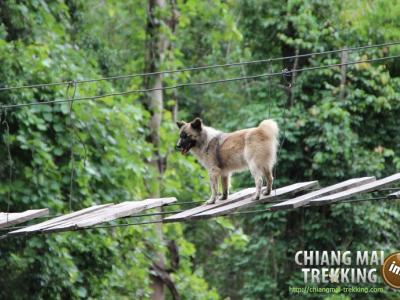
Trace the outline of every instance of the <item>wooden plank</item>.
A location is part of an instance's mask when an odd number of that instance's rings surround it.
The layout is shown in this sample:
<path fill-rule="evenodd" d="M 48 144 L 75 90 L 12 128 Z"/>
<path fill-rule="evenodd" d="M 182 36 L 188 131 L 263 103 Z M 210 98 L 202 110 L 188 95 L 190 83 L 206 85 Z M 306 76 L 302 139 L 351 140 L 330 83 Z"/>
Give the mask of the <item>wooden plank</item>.
<path fill-rule="evenodd" d="M 17 230 L 9 232 L 8 234 L 16 234 L 27 233 L 41 230 L 41 229 L 56 223 L 73 217 L 91 212 L 97 210 L 102 209 L 105 207 L 113 205 L 111 202 L 110 204 L 106 204 L 94 206 L 65 215 L 60 216 L 44 222 L 30 226 Z"/>
<path fill-rule="evenodd" d="M 47 215 L 48 215 L 49 211 L 46 207 L 43 209 L 27 210 L 27 211 L 19 213 L 0 213 L 0 228 L 5 228 L 13 225 L 20 224 L 29 220 L 30 220 Z"/>
<path fill-rule="evenodd" d="M 275 211 L 285 209 L 290 209 L 299 207 L 307 204 L 313 199 L 343 191 L 352 188 L 371 182 L 376 180 L 375 177 L 365 177 L 361 178 L 350 179 L 346 181 L 326 187 L 316 191 L 312 192 L 306 194 L 283 202 L 276 204 L 271 207 L 271 210 Z"/>
<path fill-rule="evenodd" d="M 108 213 L 111 211 L 115 210 L 120 210 L 130 205 L 132 207 L 133 205 L 138 206 L 139 201 L 126 201 L 128 202 L 124 202 L 110 206 L 105 207 L 101 209 L 89 212 L 85 214 L 80 215 L 57 222 L 58 223 L 51 224 L 45 227 L 41 228 L 42 231 L 44 231 L 51 228 L 65 226 L 63 225 L 69 224 L 73 225 L 78 223 L 89 219 L 98 217 Z M 130 203 L 134 202 L 134 204 Z"/>
<path fill-rule="evenodd" d="M 311 205 L 323 205 L 333 203 L 341 200 L 346 199 L 357 194 L 361 194 L 366 192 L 370 192 L 394 183 L 400 181 L 400 173 L 398 173 L 388 177 L 366 184 L 341 192 L 326 196 L 311 200 L 309 203 Z"/>
<path fill-rule="evenodd" d="M 176 198 L 171 197 L 167 198 L 148 199 L 141 201 L 129 201 L 125 202 L 106 208 L 102 210 L 97 213 L 89 215 L 84 215 L 77 219 L 72 219 L 62 223 L 55 224 L 54 226 L 48 227 L 42 230 L 44 232 L 53 232 L 64 231 L 72 229 L 87 227 L 102 223 L 111 221 L 120 218 L 124 217 L 129 216 L 142 211 L 148 209 L 161 206 L 170 203 L 178 201 Z"/>
<path fill-rule="evenodd" d="M 400 199 L 400 191 L 398 191 L 393 193 L 392 193 L 387 196 L 388 199 L 394 199 L 392 200 L 396 199 Z"/>
<path fill-rule="evenodd" d="M 270 195 L 266 196 L 262 196 L 259 200 L 256 201 L 251 198 L 247 198 L 221 207 L 199 213 L 195 215 L 190 217 L 194 219 L 207 218 L 213 217 L 226 214 L 236 210 L 242 208 L 272 201 L 273 200 L 281 199 L 283 197 L 294 194 L 312 187 L 315 187 L 318 183 L 318 181 L 311 181 L 309 182 L 305 182 L 293 184 L 291 185 L 273 190 Z"/>
<path fill-rule="evenodd" d="M 0 213 L 0 228 L 4 228 L 12 225 L 19 224 L 32 219 L 43 216 L 48 214 L 49 211 L 46 207 L 45 209 L 29 210 L 24 212 L 18 213 Z"/>
<path fill-rule="evenodd" d="M 227 200 L 219 201 L 213 204 L 205 204 L 186 210 L 183 212 L 176 214 L 173 215 L 163 219 L 163 222 L 170 222 L 182 220 L 187 218 L 198 213 L 209 210 L 235 202 L 243 199 L 255 194 L 256 189 L 254 188 L 246 188 L 246 189 L 239 191 L 235 193 L 231 194 Z"/>
<path fill-rule="evenodd" d="M 142 211 L 153 208 L 162 206 L 166 204 L 172 203 L 177 201 L 177 199 L 173 197 L 163 198 L 148 199 L 141 201 L 129 201 L 122 203 L 117 207 L 112 207 L 106 211 L 102 212 L 83 221 L 78 222 L 78 227 L 84 226 L 88 226 L 100 223 L 111 221 L 118 218 L 129 216 Z"/>
<path fill-rule="evenodd" d="M 145 209 L 149 209 L 155 207 L 161 206 L 168 203 L 174 202 L 177 200 L 174 198 L 162 198 L 158 199 L 149 199 L 142 201 L 130 201 L 124 202 L 119 204 L 105 209 L 93 214 L 81 216 L 81 217 L 72 219 L 62 223 L 57 224 L 49 228 L 44 229 L 45 232 L 60 231 L 68 230 L 74 228 L 85 227 L 101 223 L 111 221 L 118 218 L 131 215 L 131 214 L 139 212 Z"/>

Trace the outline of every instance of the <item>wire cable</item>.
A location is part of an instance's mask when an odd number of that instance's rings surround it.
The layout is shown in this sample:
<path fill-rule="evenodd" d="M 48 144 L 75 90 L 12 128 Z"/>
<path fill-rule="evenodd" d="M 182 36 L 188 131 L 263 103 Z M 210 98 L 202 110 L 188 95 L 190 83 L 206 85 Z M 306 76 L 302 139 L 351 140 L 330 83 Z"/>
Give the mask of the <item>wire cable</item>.
<path fill-rule="evenodd" d="M 71 163 L 70 172 L 70 180 L 69 201 L 69 208 L 70 214 L 72 211 L 73 192 L 74 182 L 75 164 L 74 149 L 74 145 L 76 133 L 76 129 L 72 120 L 73 103 L 75 96 L 77 88 L 76 82 L 71 84 L 72 85 L 68 85 L 66 92 L 67 98 L 69 97 L 69 91 L 70 87 L 73 87 L 73 94 L 72 94 L 69 111 L 69 124 L 71 131 L 71 135 L 70 156 L 70 165 Z"/>
<path fill-rule="evenodd" d="M 338 53 L 344 51 L 349 51 L 349 52 L 367 49 L 386 47 L 400 44 L 400 41 L 399 41 L 385 43 L 348 48 L 309 53 L 297 55 L 282 57 L 264 59 L 247 61 L 230 63 L 191 67 L 174 70 L 169 70 L 146 73 L 139 73 L 106 77 L 95 79 L 84 79 L 75 81 L 77 84 L 97 82 L 102 81 L 115 80 L 139 77 L 153 76 L 163 74 L 169 74 L 187 72 L 211 69 L 231 67 L 254 64 L 267 63 L 286 60 L 297 58 L 301 58 L 322 55 Z M 50 87 L 55 86 L 72 84 L 73 81 L 63 81 L 59 82 L 50 83 L 26 85 L 9 87 L 1 87 L 0 91 L 15 90 L 20 89 L 35 88 Z"/>
<path fill-rule="evenodd" d="M 8 179 L 7 200 L 7 208 L 6 223 L 8 223 L 9 219 L 10 208 L 11 202 L 12 180 L 13 172 L 13 161 L 11 153 L 10 140 L 10 129 L 9 125 L 7 121 L 7 109 L 2 109 L 2 114 L 4 110 L 4 119 L 3 119 L 1 124 L 5 126 L 6 128 L 6 133 L 4 137 L 4 141 L 6 145 L 8 161 Z"/>
<path fill-rule="evenodd" d="M 376 62 L 391 59 L 400 58 L 400 55 L 394 55 L 373 59 L 368 59 L 344 63 L 331 64 L 320 66 L 310 67 L 294 70 L 285 70 L 281 72 L 267 73 L 255 75 L 239 77 L 230 78 L 211 81 L 188 83 L 179 84 L 171 86 L 167 86 L 158 88 L 141 89 L 131 90 L 120 92 L 91 96 L 76 98 L 74 100 L 68 99 L 59 99 L 39 102 L 35 102 L 16 104 L 7 105 L 0 107 L 1 108 L 11 109 L 29 106 L 42 105 L 65 103 L 71 102 L 96 100 L 103 98 L 116 96 L 120 96 L 127 95 L 135 93 L 143 93 L 162 90 L 168 90 L 192 86 L 199 86 L 222 83 L 239 81 L 249 79 L 256 79 L 265 77 L 285 75 L 296 72 L 301 72 L 312 71 L 321 69 L 338 67 L 346 65 L 352 65 L 364 63 Z"/>

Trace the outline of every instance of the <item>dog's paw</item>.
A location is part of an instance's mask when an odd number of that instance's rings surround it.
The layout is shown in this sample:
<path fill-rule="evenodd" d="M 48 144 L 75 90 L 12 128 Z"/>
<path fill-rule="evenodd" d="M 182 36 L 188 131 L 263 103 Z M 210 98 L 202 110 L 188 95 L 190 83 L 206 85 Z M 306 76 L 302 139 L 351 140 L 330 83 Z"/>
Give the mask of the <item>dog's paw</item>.
<path fill-rule="evenodd" d="M 211 198 L 205 202 L 205 204 L 210 205 L 210 204 L 214 204 L 216 199 L 215 198 Z"/>
<path fill-rule="evenodd" d="M 263 193 L 264 196 L 267 196 L 271 194 L 271 189 L 268 189 L 268 188 L 264 190 Z"/>
<path fill-rule="evenodd" d="M 255 195 L 252 200 L 253 201 L 258 201 L 260 199 L 260 195 Z"/>
<path fill-rule="evenodd" d="M 219 197 L 217 201 L 223 201 L 228 199 L 228 196 L 227 195 L 223 195 Z"/>

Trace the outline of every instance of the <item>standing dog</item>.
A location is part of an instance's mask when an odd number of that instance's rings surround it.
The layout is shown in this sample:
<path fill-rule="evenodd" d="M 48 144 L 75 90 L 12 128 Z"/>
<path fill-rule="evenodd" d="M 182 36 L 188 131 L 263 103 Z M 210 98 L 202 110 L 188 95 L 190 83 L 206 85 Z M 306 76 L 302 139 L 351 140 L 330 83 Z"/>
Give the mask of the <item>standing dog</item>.
<path fill-rule="evenodd" d="M 277 123 L 272 120 L 265 120 L 260 123 L 258 127 L 236 131 L 231 133 L 224 133 L 210 127 L 204 126 L 201 118 L 196 118 L 192 122 L 188 123 L 181 121 L 176 123 L 180 130 L 180 137 L 176 147 L 181 150 L 182 154 L 186 154 L 191 150 L 201 163 L 208 171 L 210 179 L 211 191 L 211 198 L 205 203 L 210 204 L 216 202 L 218 191 L 218 179 L 221 178 L 223 192 L 222 197 L 218 200 L 224 200 L 228 198 L 230 177 L 233 172 L 243 171 L 249 169 L 255 181 L 256 189 L 255 200 L 259 200 L 264 176 L 267 181 L 267 188 L 264 192 L 265 196 L 271 194 L 273 179 L 272 172 L 276 159 L 279 129 Z"/>

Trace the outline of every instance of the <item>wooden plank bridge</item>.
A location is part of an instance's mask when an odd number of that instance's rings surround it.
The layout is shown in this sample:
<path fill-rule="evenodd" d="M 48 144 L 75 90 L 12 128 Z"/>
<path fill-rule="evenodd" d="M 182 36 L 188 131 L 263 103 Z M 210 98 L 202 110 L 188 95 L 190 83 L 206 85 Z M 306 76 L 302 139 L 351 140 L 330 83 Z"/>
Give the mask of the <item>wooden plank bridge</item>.
<path fill-rule="evenodd" d="M 254 200 L 255 188 L 247 188 L 230 195 L 228 199 L 211 204 L 204 204 L 175 214 L 159 221 L 166 223 L 217 217 L 251 206 L 269 203 L 270 211 L 277 211 L 297 208 L 306 206 L 327 205 L 345 200 L 358 195 L 381 190 L 386 187 L 400 182 L 400 173 L 398 173 L 378 180 L 374 177 L 353 178 L 327 187 L 318 188 L 318 181 L 301 182 L 278 188 L 273 190 L 269 196 L 262 195 L 259 200 Z M 159 198 L 140 201 L 128 201 L 117 204 L 107 204 L 97 205 L 74 212 L 56 217 L 40 223 L 13 230 L 12 226 L 6 236 L 11 236 L 21 234 L 46 233 L 66 231 L 89 228 L 93 226 L 126 217 L 133 216 L 140 212 L 153 208 L 169 205 L 175 202 L 179 203 L 176 198 Z M 5 228 L 48 215 L 48 209 L 39 209 L 26 211 L 21 213 L 0 213 L 0 228 Z M 400 199 L 400 191 L 387 194 L 387 199 Z"/>

